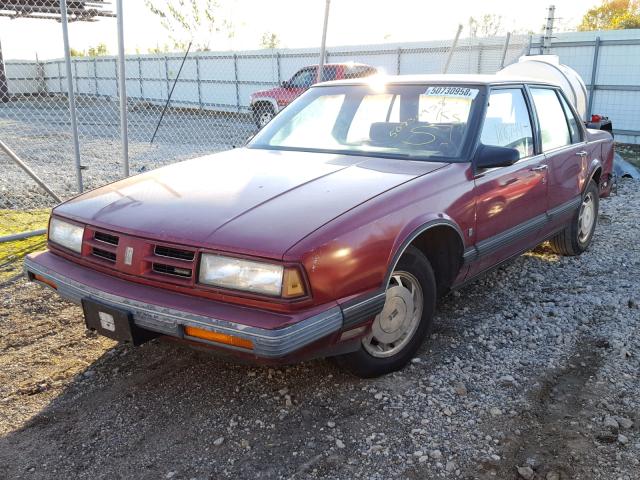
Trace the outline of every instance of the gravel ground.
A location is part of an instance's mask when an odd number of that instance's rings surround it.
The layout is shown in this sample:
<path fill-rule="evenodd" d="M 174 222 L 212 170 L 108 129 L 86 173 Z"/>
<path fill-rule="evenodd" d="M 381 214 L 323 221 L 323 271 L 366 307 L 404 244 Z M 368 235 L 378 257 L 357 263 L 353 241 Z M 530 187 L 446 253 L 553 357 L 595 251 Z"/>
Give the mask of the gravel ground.
<path fill-rule="evenodd" d="M 379 379 L 363 380 L 344 374 L 325 359 L 279 369 L 238 364 L 160 340 L 133 349 L 85 332 L 79 308 L 58 299 L 53 293 L 20 280 L 0 288 L 0 478 L 196 478 L 320 478 L 419 479 L 432 478 L 491 479 L 640 479 L 640 249 L 636 234 L 640 218 L 640 183 L 623 180 L 618 195 L 601 202 L 600 223 L 591 249 L 579 258 L 560 258 L 543 246 L 444 299 L 437 313 L 435 333 L 405 370 Z"/>

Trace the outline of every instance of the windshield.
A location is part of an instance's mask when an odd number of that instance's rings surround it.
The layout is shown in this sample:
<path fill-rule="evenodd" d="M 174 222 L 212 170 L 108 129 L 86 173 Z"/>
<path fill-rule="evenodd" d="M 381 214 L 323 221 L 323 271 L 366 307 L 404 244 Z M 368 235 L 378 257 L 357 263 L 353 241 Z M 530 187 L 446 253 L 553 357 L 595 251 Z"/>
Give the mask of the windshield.
<path fill-rule="evenodd" d="M 459 156 L 467 135 L 468 123 L 480 87 L 453 85 L 371 85 L 326 86 L 313 88 L 293 103 L 257 134 L 248 146 L 252 148 L 260 148 L 315 151 L 422 159 L 433 157 L 452 159 Z"/>

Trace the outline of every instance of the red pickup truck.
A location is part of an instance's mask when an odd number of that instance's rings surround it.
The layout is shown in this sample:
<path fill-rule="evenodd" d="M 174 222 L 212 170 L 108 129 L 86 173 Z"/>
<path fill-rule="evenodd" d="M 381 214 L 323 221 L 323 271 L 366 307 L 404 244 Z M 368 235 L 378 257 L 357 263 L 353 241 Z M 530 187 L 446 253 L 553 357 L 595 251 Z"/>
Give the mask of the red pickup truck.
<path fill-rule="evenodd" d="M 172 165 L 111 184 L 73 198 L 53 209 L 49 227 L 47 251 L 27 256 L 24 266 L 29 279 L 54 288 L 60 295 L 83 305 L 87 327 L 107 336 L 137 344 L 158 335 L 263 362 L 286 362 L 320 356 L 334 356 L 343 367 L 368 378 L 398 369 L 407 363 L 430 333 L 438 297 L 544 241 L 561 255 L 579 255 L 590 246 L 597 223 L 599 199 L 610 194 L 614 143 L 609 132 L 586 129 L 558 86 L 516 78 L 470 75 L 422 76 L 333 81 L 312 87 L 259 132 L 245 147 Z"/>
<path fill-rule="evenodd" d="M 311 87 L 317 81 L 318 65 L 314 65 L 301 68 L 288 81 L 283 81 L 279 87 L 256 92 L 251 95 L 250 106 L 255 123 L 260 128 L 267 124 L 278 112 Z M 324 64 L 321 82 L 343 79 L 358 78 L 370 76 L 377 73 L 377 68 L 368 65 L 355 63 Z"/>

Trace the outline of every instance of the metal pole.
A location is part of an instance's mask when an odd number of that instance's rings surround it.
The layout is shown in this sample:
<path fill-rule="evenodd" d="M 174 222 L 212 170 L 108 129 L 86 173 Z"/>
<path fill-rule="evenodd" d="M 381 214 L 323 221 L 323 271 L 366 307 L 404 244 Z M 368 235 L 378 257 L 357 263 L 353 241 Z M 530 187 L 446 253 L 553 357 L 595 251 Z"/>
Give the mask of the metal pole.
<path fill-rule="evenodd" d="M 503 47 L 499 69 L 505 68 L 504 67 L 504 65 L 507 53 L 510 40 L 511 33 L 507 32 L 505 40 Z"/>
<path fill-rule="evenodd" d="M 78 187 L 79 193 L 83 192 L 82 168 L 80 158 L 80 152 L 78 132 L 74 91 L 69 41 L 68 30 L 67 7 L 66 0 L 60 0 L 61 20 L 65 57 L 68 97 L 73 144 Z"/>
<path fill-rule="evenodd" d="M 119 101 L 120 99 L 120 119 L 123 165 L 123 171 L 124 177 L 129 177 L 128 133 L 127 102 L 125 58 L 124 45 L 123 10 L 123 0 L 116 0 L 117 8 L 117 23 L 118 45 Z"/>
<path fill-rule="evenodd" d="M 2 47 L 0 43 L 0 102 L 5 103 L 9 101 L 9 96 L 7 79 L 5 71 L 2 52 Z"/>
<path fill-rule="evenodd" d="M 168 91 L 168 97 L 155 130 L 150 141 L 152 145 L 155 138 L 164 117 L 172 96 L 174 90 L 191 47 L 191 42 L 190 42 L 174 81 L 173 85 L 170 91 Z M 166 56 L 165 58 L 165 64 L 167 64 Z M 166 71 L 168 72 L 168 66 Z"/>
<path fill-rule="evenodd" d="M 321 81 L 325 61 L 326 43 L 326 39 L 328 23 L 330 6 L 330 0 L 326 0 L 324 20 L 322 38 L 321 43 L 319 63 L 316 80 L 317 83 Z"/>
<path fill-rule="evenodd" d="M 530 56 L 531 54 L 532 45 L 533 41 L 533 35 L 530 34 L 528 40 L 527 52 L 527 56 Z"/>
<path fill-rule="evenodd" d="M 3 150 L 9 157 L 12 160 L 24 171 L 44 190 L 57 202 L 60 203 L 62 200 L 39 178 L 37 174 L 16 155 L 7 145 L 0 140 L 0 150 Z"/>
<path fill-rule="evenodd" d="M 7 242 L 11 242 L 24 239 L 46 234 L 48 230 L 44 229 L 29 231 L 0 237 L 0 243 Z"/>
<path fill-rule="evenodd" d="M 599 59 L 599 52 L 601 40 L 600 36 L 597 36 L 595 41 L 593 61 L 592 64 L 592 70 L 590 82 L 590 88 L 588 101 L 587 114 L 587 118 L 584 120 L 590 120 L 592 114 L 592 110 L 595 92 L 597 79 L 597 71 Z"/>
<path fill-rule="evenodd" d="M 448 55 L 446 61 L 443 71 L 443 73 L 447 73 L 454 53 L 462 30 L 464 25 L 460 24 L 458 28 Z"/>
<path fill-rule="evenodd" d="M 401 48 L 397 48 L 396 55 L 396 74 L 399 75 L 400 75 L 401 69 L 401 60 L 402 50 Z"/>

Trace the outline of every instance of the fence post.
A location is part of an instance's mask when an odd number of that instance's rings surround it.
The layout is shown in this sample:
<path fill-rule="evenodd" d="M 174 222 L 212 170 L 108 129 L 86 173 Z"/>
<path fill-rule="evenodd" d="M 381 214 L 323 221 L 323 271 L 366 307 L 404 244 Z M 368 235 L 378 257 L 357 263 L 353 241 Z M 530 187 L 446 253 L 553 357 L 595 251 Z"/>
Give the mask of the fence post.
<path fill-rule="evenodd" d="M 281 55 L 279 51 L 276 53 L 277 73 L 277 80 L 278 86 L 280 86 L 282 81 L 281 78 Z"/>
<path fill-rule="evenodd" d="M 238 67 L 237 54 L 234 53 L 233 57 L 234 61 L 234 74 L 235 82 L 236 98 L 236 102 L 237 112 L 240 113 L 240 99 L 238 73 Z"/>
<path fill-rule="evenodd" d="M 7 79 L 5 71 L 2 52 L 2 47 L 0 43 L 0 102 L 5 103 L 9 101 L 9 96 Z"/>
<path fill-rule="evenodd" d="M 143 86 L 143 80 L 141 64 L 141 59 L 139 55 L 137 59 L 138 67 L 139 82 L 140 94 L 140 100 L 144 99 Z"/>
<path fill-rule="evenodd" d="M 167 99 L 169 99 L 170 82 L 169 77 L 168 61 L 168 57 L 164 56 L 165 73 L 165 77 L 167 90 Z"/>
<path fill-rule="evenodd" d="M 123 164 L 123 173 L 125 178 L 129 176 L 128 136 L 127 101 L 126 78 L 126 61 L 124 47 L 123 7 L 123 0 L 116 0 L 117 8 L 117 23 L 118 45 L 118 58 L 120 94 L 119 96 L 120 104 L 120 118 Z"/>
<path fill-rule="evenodd" d="M 455 36 L 451 47 L 449 51 L 443 71 L 443 73 L 447 73 L 454 53 L 463 27 L 462 24 L 460 24 L 457 31 Z"/>
<path fill-rule="evenodd" d="M 527 52 L 527 56 L 530 56 L 531 54 L 532 45 L 533 41 L 533 36 L 534 35 L 530 34 L 528 40 Z"/>
<path fill-rule="evenodd" d="M 80 153 L 75 101 L 70 52 L 68 30 L 67 7 L 66 0 L 60 0 L 61 20 L 65 57 L 68 97 L 72 135 L 74 150 L 76 171 L 79 193 L 83 192 L 82 168 L 80 158 Z"/>
<path fill-rule="evenodd" d="M 199 57 L 196 53 L 195 57 L 196 63 L 196 79 L 197 83 L 198 99 L 199 107 L 202 111 L 203 108 L 202 101 L 201 89 L 200 68 L 200 64 Z"/>
<path fill-rule="evenodd" d="M 590 88 L 588 101 L 587 114 L 587 118 L 584 120 L 589 120 L 592 114 L 593 103 L 594 99 L 595 92 L 597 79 L 597 70 L 599 58 L 599 52 L 601 39 L 600 36 L 597 36 L 595 41 L 594 50 L 594 54 L 592 64 L 592 70 L 590 84 Z"/>
<path fill-rule="evenodd" d="M 396 62 L 396 74 L 399 75 L 400 75 L 401 69 L 401 58 L 402 50 L 401 48 L 397 48 L 397 50 L 396 55 L 397 53 Z"/>
<path fill-rule="evenodd" d="M 501 70 L 504 66 L 505 61 L 509 45 L 511 33 L 507 32 L 504 45 L 503 47 L 499 69 Z"/>
<path fill-rule="evenodd" d="M 98 76 L 97 67 L 97 59 L 95 56 L 93 61 L 94 69 L 94 79 L 95 93 L 97 97 L 99 94 Z"/>
<path fill-rule="evenodd" d="M 63 62 L 57 62 L 58 78 L 59 88 L 61 95 L 63 92 L 63 80 L 61 68 L 61 63 Z"/>

